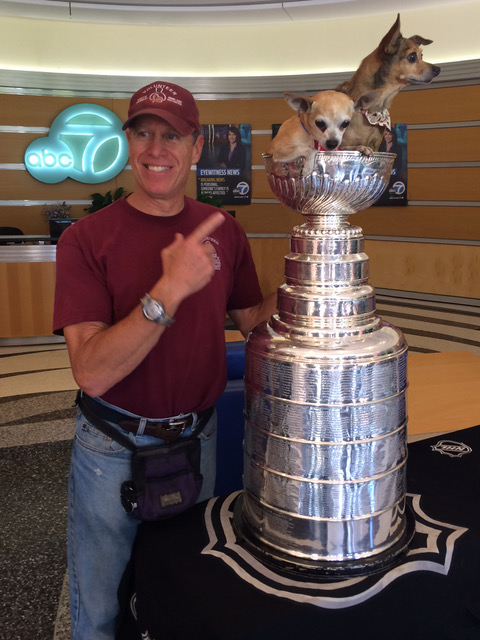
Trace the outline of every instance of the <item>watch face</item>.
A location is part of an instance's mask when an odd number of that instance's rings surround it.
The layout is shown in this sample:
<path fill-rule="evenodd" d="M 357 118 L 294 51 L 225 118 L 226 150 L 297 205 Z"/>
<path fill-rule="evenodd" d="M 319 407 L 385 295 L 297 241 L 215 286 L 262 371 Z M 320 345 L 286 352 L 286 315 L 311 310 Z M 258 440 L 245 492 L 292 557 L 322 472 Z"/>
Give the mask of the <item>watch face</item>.
<path fill-rule="evenodd" d="M 173 323 L 173 319 L 168 316 L 165 311 L 162 304 L 158 301 L 151 298 L 146 299 L 142 299 L 143 309 L 143 313 L 145 317 L 149 320 L 161 325 L 168 326 Z"/>
<path fill-rule="evenodd" d="M 163 317 L 164 313 L 164 311 L 162 307 L 157 302 L 152 300 L 146 305 L 146 309 L 148 313 L 152 320 L 156 320 L 159 318 Z"/>

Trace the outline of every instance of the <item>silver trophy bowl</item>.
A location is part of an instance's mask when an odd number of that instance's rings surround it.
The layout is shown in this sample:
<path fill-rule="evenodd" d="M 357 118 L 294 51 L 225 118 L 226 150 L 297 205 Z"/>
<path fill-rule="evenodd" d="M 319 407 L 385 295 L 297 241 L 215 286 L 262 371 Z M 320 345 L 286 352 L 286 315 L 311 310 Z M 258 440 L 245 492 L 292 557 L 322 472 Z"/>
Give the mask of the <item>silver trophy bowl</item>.
<path fill-rule="evenodd" d="M 314 169 L 310 175 L 303 176 L 304 158 L 298 158 L 288 163 L 274 162 L 272 156 L 263 155 L 270 187 L 278 200 L 283 204 L 307 216 L 317 214 L 332 216 L 339 214 L 349 215 L 367 208 L 381 196 L 388 183 L 396 154 L 378 153 L 368 157 L 357 151 L 334 151 L 317 153 Z"/>
<path fill-rule="evenodd" d="M 244 490 L 236 503 L 233 522 L 239 541 L 265 564 L 322 580 L 383 570 L 402 559 L 413 534 L 413 522 L 405 503 L 407 446 L 406 433 L 407 344 L 401 332 L 375 315 L 375 291 L 368 283 L 368 262 L 361 228 L 349 225 L 347 216 L 371 205 L 382 194 L 389 180 L 395 154 L 377 153 L 369 158 L 357 152 L 317 152 L 313 173 L 303 175 L 303 157 L 288 163 L 273 162 L 272 156 L 264 156 L 269 185 L 279 201 L 304 215 L 305 223 L 292 229 L 289 254 L 285 258 L 285 282 L 278 288 L 278 312 L 251 332 L 246 345 L 246 422 L 244 448 Z"/>

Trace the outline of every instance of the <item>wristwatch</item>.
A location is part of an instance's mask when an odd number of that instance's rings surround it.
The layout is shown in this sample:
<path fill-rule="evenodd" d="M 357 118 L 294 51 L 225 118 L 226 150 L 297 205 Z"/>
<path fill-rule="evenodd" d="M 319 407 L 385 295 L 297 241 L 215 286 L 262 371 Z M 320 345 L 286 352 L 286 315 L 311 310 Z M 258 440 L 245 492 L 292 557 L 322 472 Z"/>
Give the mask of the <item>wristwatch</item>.
<path fill-rule="evenodd" d="M 174 318 L 167 315 L 162 303 L 158 300 L 154 299 L 147 293 L 141 299 L 143 313 L 146 319 L 160 325 L 167 327 L 174 323 Z"/>

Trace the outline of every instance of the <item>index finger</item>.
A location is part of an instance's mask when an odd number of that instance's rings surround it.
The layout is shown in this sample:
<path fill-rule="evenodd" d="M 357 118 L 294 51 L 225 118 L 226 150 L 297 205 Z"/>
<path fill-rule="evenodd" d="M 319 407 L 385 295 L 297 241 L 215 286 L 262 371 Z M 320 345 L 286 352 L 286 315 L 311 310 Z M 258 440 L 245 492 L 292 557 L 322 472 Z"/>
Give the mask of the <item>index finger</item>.
<path fill-rule="evenodd" d="M 220 212 L 216 212 L 211 215 L 204 221 L 197 226 L 191 234 L 187 237 L 195 241 L 202 242 L 206 236 L 210 234 L 224 222 L 224 215 Z"/>

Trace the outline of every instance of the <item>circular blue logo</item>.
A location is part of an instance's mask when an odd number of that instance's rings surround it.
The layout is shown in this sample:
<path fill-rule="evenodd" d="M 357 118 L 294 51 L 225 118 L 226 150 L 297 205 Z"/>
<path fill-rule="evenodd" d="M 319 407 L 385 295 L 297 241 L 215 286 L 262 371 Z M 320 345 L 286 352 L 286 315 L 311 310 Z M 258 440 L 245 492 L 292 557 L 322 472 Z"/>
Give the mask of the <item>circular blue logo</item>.
<path fill-rule="evenodd" d="M 249 191 L 250 188 L 248 183 L 243 181 L 239 183 L 238 183 L 236 187 L 236 189 L 240 195 L 247 195 Z"/>
<path fill-rule="evenodd" d="M 108 181 L 118 175 L 124 168 L 128 160 L 128 146 L 125 133 L 122 129 L 122 122 L 113 112 L 101 106 L 90 104 L 79 104 L 70 107 L 61 112 L 52 123 L 48 136 L 36 139 L 28 146 L 24 157 L 25 167 L 33 177 L 42 182 L 52 184 L 70 178 L 83 183 L 94 184 Z"/>
<path fill-rule="evenodd" d="M 402 181 L 397 181 L 392 185 L 391 190 L 397 195 L 402 195 L 405 191 L 405 185 Z"/>

